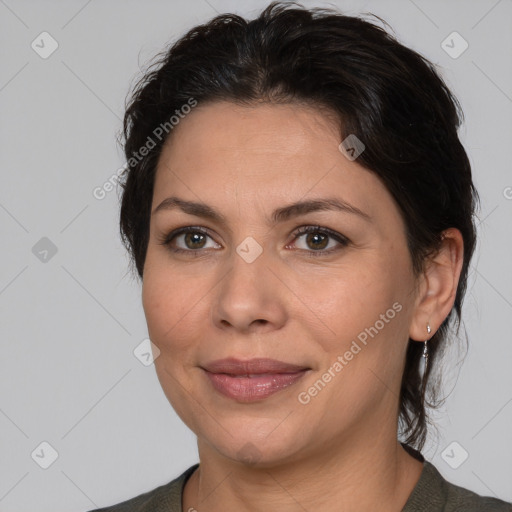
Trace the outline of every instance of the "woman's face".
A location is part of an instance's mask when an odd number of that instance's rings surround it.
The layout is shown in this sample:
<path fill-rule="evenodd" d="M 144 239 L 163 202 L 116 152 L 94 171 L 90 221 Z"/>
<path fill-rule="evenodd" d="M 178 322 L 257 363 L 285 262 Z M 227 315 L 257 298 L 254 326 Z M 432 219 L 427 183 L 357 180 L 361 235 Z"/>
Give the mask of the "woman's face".
<path fill-rule="evenodd" d="M 144 269 L 143 302 L 150 338 L 161 351 L 154 364 L 165 394 L 183 421 L 197 434 L 200 449 L 235 460 L 269 465 L 331 452 L 334 446 L 365 447 L 379 436 L 396 435 L 400 385 L 416 294 L 404 225 L 395 202 L 378 177 L 341 153 L 338 127 L 324 114 L 307 106 L 261 104 L 251 108 L 222 102 L 198 106 L 174 128 L 160 158 L 155 180 L 149 243 Z M 243 361 L 265 357 L 305 369 L 257 367 L 267 375 L 245 377 L 225 375 L 242 367 L 212 368 L 211 362 L 227 358 Z M 174 229 L 192 227 L 192 232 L 177 234 L 166 245 L 161 243 Z M 167 208 L 155 209 L 169 197 L 178 198 Z"/>

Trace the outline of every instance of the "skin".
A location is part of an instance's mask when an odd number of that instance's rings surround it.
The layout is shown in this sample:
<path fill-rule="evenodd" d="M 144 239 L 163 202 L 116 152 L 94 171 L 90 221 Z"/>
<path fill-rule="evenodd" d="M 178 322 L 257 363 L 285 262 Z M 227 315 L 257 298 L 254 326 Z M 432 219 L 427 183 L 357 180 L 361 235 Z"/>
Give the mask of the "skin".
<path fill-rule="evenodd" d="M 144 269 L 142 299 L 151 340 L 161 351 L 154 364 L 164 392 L 181 419 L 197 435 L 200 464 L 184 488 L 183 510 L 224 511 L 312 510 L 321 507 L 323 511 L 401 510 L 419 478 L 424 465 L 409 455 L 397 441 L 398 399 L 408 338 L 422 342 L 432 336 L 452 308 L 462 264 L 462 237 L 457 229 L 446 230 L 443 246 L 419 277 L 415 277 L 406 243 L 404 222 L 392 197 L 377 176 L 339 152 L 339 129 L 331 117 L 309 106 L 256 104 L 248 108 L 223 101 L 198 106 L 175 127 L 163 150 L 157 167 L 152 211 L 168 196 L 207 204 L 225 216 L 225 224 L 175 209 L 156 212 L 151 216 L 149 244 Z M 200 365 L 224 357 L 244 359 L 267 357 L 312 368 L 298 383 L 263 400 L 246 404 L 225 397 L 212 388 Z M 298 393 L 308 390 L 366 328 L 372 326 L 397 302 L 403 307 L 306 406 L 298 401 Z M 298 201 L 335 197 L 365 212 L 371 219 L 336 210 L 310 212 L 270 225 L 267 220 L 273 210 Z M 320 248 L 336 251 L 314 257 L 319 242 L 295 233 L 299 226 L 326 226 L 350 240 L 344 246 L 331 237 L 321 238 Z M 203 227 L 210 235 L 198 243 L 179 235 L 168 246 L 159 243 L 171 230 L 186 226 Z M 250 235 L 264 251 L 250 264 L 235 249 Z M 252 463 L 245 459 L 250 450 L 256 453 Z M 191 251 L 185 254 L 172 252 L 172 247 Z M 433 332 L 427 335 L 427 321 Z"/>

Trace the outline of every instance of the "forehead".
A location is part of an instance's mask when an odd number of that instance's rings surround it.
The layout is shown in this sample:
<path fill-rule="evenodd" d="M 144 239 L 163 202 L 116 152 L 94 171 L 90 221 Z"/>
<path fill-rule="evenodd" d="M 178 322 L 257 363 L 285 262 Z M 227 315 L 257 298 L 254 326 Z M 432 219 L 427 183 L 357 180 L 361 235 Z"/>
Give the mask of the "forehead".
<path fill-rule="evenodd" d="M 260 154 L 272 154 L 276 158 L 307 154 L 312 151 L 318 151 L 321 145 L 336 144 L 339 130 L 334 119 L 323 113 L 317 108 L 300 104 L 277 104 L 261 103 L 250 106 L 243 106 L 228 102 L 217 102 L 199 105 L 176 126 L 165 147 L 175 156 L 181 153 L 200 150 L 199 154 L 191 155 L 197 158 L 212 152 L 241 153 L 250 152 L 251 155 Z"/>
<path fill-rule="evenodd" d="M 185 196 L 190 199 L 227 207 L 225 201 L 235 197 L 240 201 L 264 203 L 280 206 L 285 202 L 336 194 L 372 215 L 378 202 L 391 203 L 391 197 L 377 176 L 354 161 L 348 160 L 339 150 L 340 128 L 334 117 L 319 109 L 311 106 L 292 104 L 279 105 L 266 103 L 248 107 L 226 102 L 217 102 L 198 106 L 175 126 L 164 147 L 158 163 L 154 193 L 154 205 L 171 194 Z"/>

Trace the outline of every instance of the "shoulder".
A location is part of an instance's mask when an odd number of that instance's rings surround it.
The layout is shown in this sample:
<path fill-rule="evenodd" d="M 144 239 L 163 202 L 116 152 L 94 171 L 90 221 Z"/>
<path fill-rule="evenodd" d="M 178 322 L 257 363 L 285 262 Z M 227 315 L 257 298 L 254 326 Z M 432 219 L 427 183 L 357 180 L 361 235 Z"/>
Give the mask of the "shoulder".
<path fill-rule="evenodd" d="M 139 495 L 126 501 L 105 508 L 95 509 L 88 512 L 181 512 L 181 500 L 183 488 L 186 481 L 199 465 L 195 464 L 182 473 L 182 474 L 170 482 L 145 493 Z"/>
<path fill-rule="evenodd" d="M 425 460 L 423 471 L 420 478 L 403 511 L 404 512 L 431 512 L 435 511 L 444 512 L 512 512 L 512 503 L 488 496 L 482 496 L 470 490 L 454 484 L 446 480 L 440 473 L 435 466 Z"/>
<path fill-rule="evenodd" d="M 439 474 L 440 478 L 444 479 L 444 485 L 446 492 L 446 505 L 445 512 L 512 512 L 512 503 L 493 497 L 480 495 L 470 490 L 454 484 L 446 480 Z M 432 466 L 437 471 L 436 467 Z"/>

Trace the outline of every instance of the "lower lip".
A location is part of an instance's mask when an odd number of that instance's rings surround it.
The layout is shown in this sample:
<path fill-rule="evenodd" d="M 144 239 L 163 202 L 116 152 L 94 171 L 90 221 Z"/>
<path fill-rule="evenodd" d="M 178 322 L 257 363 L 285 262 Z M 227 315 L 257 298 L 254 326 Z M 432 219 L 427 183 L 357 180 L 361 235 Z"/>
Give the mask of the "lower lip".
<path fill-rule="evenodd" d="M 275 374 L 268 374 L 256 375 L 249 377 L 234 376 L 218 373 L 205 372 L 214 388 L 225 396 L 243 402 L 251 402 L 264 399 L 292 385 L 303 377 L 307 370 L 303 370 L 295 373 Z"/>

